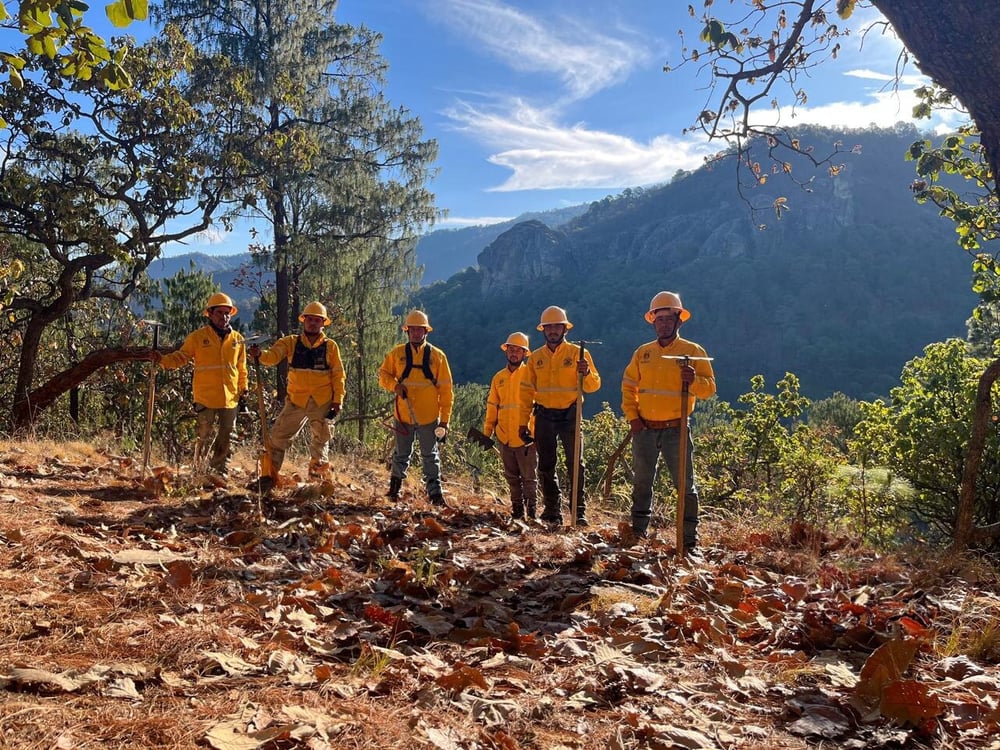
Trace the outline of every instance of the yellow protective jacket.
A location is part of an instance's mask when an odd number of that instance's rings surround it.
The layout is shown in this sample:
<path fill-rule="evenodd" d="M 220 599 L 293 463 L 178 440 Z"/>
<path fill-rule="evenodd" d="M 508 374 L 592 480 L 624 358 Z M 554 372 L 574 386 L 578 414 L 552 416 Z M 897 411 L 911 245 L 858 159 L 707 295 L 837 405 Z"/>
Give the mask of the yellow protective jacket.
<path fill-rule="evenodd" d="M 507 366 L 497 372 L 492 379 L 488 396 L 483 430 L 484 434 L 491 437 L 495 434 L 498 440 L 509 447 L 516 448 L 525 445 L 518 432 L 519 425 L 520 393 L 521 381 L 527 370 L 527 362 L 523 361 L 519 367 L 512 372 Z M 529 430 L 533 432 L 533 416 L 529 423 Z"/>
<path fill-rule="evenodd" d="M 280 338 L 268 349 L 261 353 L 259 362 L 270 367 L 286 359 L 289 363 L 287 390 L 288 399 L 296 406 L 304 409 L 311 396 L 317 405 L 328 403 L 342 404 L 345 394 L 346 377 L 337 343 L 321 333 L 314 342 L 310 342 L 303 334 L 294 334 Z M 326 344 L 325 362 L 316 364 L 309 356 L 306 361 L 297 362 L 295 358 L 296 345 L 300 341 L 306 352 L 311 352 Z"/>
<path fill-rule="evenodd" d="M 675 356 L 706 357 L 705 351 L 699 344 L 677 337 L 664 348 L 655 340 L 640 346 L 634 353 L 624 372 L 622 382 L 622 410 L 626 419 L 630 421 L 638 418 L 657 421 L 677 419 L 681 417 L 681 400 L 682 384 L 678 360 L 664 359 L 662 355 Z M 695 380 L 689 387 L 688 416 L 692 412 L 698 398 L 705 399 L 716 393 L 716 382 L 711 362 L 701 359 L 690 361 L 696 372 Z"/>
<path fill-rule="evenodd" d="M 222 339 L 212 325 L 207 325 L 189 334 L 179 349 L 163 356 L 159 365 L 165 369 L 177 369 L 193 361 L 193 398 L 195 402 L 209 408 L 216 409 L 237 407 L 239 396 L 247 390 L 246 348 L 244 338 L 239 332 L 232 330 Z"/>
<path fill-rule="evenodd" d="M 552 351 L 547 344 L 533 351 L 528 359 L 526 372 L 521 381 L 519 426 L 528 425 L 533 403 L 551 409 L 564 409 L 574 404 L 578 394 L 579 375 L 576 369 L 580 354 L 580 346 L 563 341 Z M 596 391 L 601 387 L 601 377 L 594 364 L 589 350 L 584 350 L 584 356 L 590 368 L 590 372 L 583 380 L 583 390 L 586 394 Z"/>
<path fill-rule="evenodd" d="M 394 391 L 398 383 L 402 382 L 407 388 L 409 402 L 413 409 L 418 425 L 426 425 L 437 421 L 446 422 L 450 420 L 454 398 L 452 377 L 447 358 L 443 351 L 425 341 L 412 349 L 413 366 L 405 380 L 401 380 L 406 366 L 406 346 L 413 346 L 407 342 L 394 347 L 385 358 L 378 373 L 380 387 L 390 392 Z M 409 410 L 403 399 L 396 397 L 395 416 L 399 421 L 409 424 L 413 423 Z M 437 385 L 426 378 L 422 368 L 425 347 L 430 347 L 430 368 Z"/>

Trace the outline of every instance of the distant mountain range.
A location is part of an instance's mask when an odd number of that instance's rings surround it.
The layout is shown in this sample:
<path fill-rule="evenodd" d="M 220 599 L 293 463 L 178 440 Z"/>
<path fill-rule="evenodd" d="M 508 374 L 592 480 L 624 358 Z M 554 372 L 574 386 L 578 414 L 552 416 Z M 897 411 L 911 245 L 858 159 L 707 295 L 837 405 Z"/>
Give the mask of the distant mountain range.
<path fill-rule="evenodd" d="M 680 292 L 693 314 L 681 334 L 701 343 L 714 358 L 720 397 L 731 402 L 748 390 L 751 376 L 762 373 L 770 388 L 787 370 L 799 375 L 805 395 L 818 399 L 839 391 L 856 398 L 884 397 L 897 382 L 902 366 L 929 343 L 966 334 L 965 322 L 977 300 L 970 290 L 970 259 L 956 246 L 954 226 L 930 207 L 916 205 L 908 188 L 914 177 L 913 165 L 903 159 L 906 148 L 921 135 L 910 126 L 841 132 L 805 128 L 798 136 L 821 152 L 837 141 L 858 152 L 838 155 L 834 172 L 792 161 L 792 175 L 811 184 L 804 191 L 778 168 L 773 175 L 764 148 L 754 155 L 770 176 L 765 185 L 742 191 L 758 206 L 786 198 L 783 215 L 752 213 L 737 185 L 734 156 L 655 188 L 630 190 L 588 205 L 523 217 L 498 225 L 434 231 L 419 241 L 416 256 L 425 269 L 425 285 L 399 308 L 421 306 L 434 324 L 433 341 L 447 352 L 457 382 L 486 382 L 503 363 L 499 345 L 513 329 L 528 333 L 534 346 L 543 342 L 535 328 L 541 310 L 552 303 L 565 307 L 575 325 L 569 337 L 596 341 L 592 351 L 605 385 L 586 401 L 589 415 L 604 401 L 619 407 L 621 374 L 634 348 L 654 335 L 642 316 L 652 296 L 663 288 Z M 225 291 L 241 296 L 230 282 L 249 255 L 221 257 L 196 255 L 164 259 L 149 269 L 153 277 L 171 275 L 194 259 L 198 268 L 212 272 Z"/>
<path fill-rule="evenodd" d="M 772 163 L 763 143 L 751 155 L 769 179 L 761 187 L 739 189 L 734 155 L 656 189 L 630 190 L 591 204 L 587 212 L 557 229 L 537 221 L 514 225 L 480 253 L 477 266 L 419 291 L 410 303 L 426 309 L 434 326 L 433 340 L 448 353 L 456 380 L 486 383 L 503 362 L 498 346 L 513 329 L 528 332 L 534 346 L 543 343 L 535 329 L 541 310 L 552 303 L 566 308 L 575 327 L 569 337 L 602 341 L 592 351 L 605 385 L 587 401 L 590 414 L 604 401 L 619 407 L 621 374 L 636 346 L 655 337 L 642 315 L 658 290 L 678 290 L 693 314 L 680 333 L 704 345 L 715 361 L 720 397 L 731 402 L 748 390 L 751 376 L 762 373 L 770 388 L 787 370 L 799 376 L 804 394 L 818 399 L 839 391 L 856 398 L 884 397 L 897 384 L 902 366 L 929 343 L 967 334 L 965 323 L 977 301 L 971 290 L 970 258 L 957 247 L 954 225 L 912 199 L 913 164 L 903 160 L 908 146 L 921 135 L 910 126 L 843 133 L 811 127 L 796 134 L 821 154 L 840 142 L 846 151 L 827 167 L 790 161 L 791 176 Z M 774 210 L 752 213 L 743 196 L 762 206 L 786 205 L 779 220 Z M 805 190 L 791 180 L 810 181 Z"/>

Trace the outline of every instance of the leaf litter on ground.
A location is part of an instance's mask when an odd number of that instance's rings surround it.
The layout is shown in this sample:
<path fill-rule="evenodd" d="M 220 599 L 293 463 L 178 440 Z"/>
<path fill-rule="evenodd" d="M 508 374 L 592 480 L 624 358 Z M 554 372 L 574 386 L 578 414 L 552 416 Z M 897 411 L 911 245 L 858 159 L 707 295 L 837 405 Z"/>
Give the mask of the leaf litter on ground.
<path fill-rule="evenodd" d="M 494 501 L 462 488 L 451 493 L 449 509 L 437 510 L 411 492 L 409 503 L 392 503 L 381 496 L 377 470 L 361 472 L 352 458 L 317 487 L 292 482 L 264 499 L 235 485 L 219 487 L 164 468 L 157 492 L 137 482 L 130 462 L 73 446 L 0 443 L 0 747 L 308 748 L 421 746 L 447 748 L 802 748 L 831 743 L 846 747 L 995 747 L 1000 711 L 999 599 L 993 577 L 981 567 L 973 575 L 941 574 L 849 548 L 816 555 L 774 535 L 771 545 L 706 524 L 704 557 L 676 561 L 669 528 L 637 544 L 619 514 L 596 508 L 585 531 L 510 523 Z"/>

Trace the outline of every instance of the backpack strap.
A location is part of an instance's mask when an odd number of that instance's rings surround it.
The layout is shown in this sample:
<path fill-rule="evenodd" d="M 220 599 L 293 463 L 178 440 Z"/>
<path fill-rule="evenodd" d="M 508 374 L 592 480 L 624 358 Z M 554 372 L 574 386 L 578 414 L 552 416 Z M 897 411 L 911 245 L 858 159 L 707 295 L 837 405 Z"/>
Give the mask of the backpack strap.
<path fill-rule="evenodd" d="M 437 382 L 430 367 L 431 351 L 431 344 L 425 344 L 422 362 L 420 366 L 426 379 L 436 386 Z M 406 361 L 404 369 L 399 379 L 400 382 L 404 381 L 409 375 L 413 368 L 414 364 L 412 351 L 412 347 L 408 342 L 405 346 L 405 351 Z"/>

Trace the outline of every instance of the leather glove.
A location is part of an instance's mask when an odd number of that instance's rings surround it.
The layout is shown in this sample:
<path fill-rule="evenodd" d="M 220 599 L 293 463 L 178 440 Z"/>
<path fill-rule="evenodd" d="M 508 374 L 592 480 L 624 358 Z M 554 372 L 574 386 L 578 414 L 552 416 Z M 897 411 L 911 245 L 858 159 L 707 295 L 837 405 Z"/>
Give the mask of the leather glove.
<path fill-rule="evenodd" d="M 340 413 L 341 409 L 341 405 L 334 403 L 331 407 L 326 416 L 326 419 L 331 420 L 336 418 Z"/>
<path fill-rule="evenodd" d="M 534 439 L 529 430 L 527 426 L 520 426 L 518 432 L 519 438 L 526 444 L 533 442 Z"/>
<path fill-rule="evenodd" d="M 690 386 L 695 381 L 696 371 L 692 365 L 681 365 L 681 376 L 682 382 Z"/>
<path fill-rule="evenodd" d="M 401 383 L 397 383 L 394 390 L 395 394 L 401 398 L 407 398 L 408 394 L 407 389 L 405 385 Z"/>
<path fill-rule="evenodd" d="M 250 357 L 255 360 L 258 360 L 261 354 L 261 347 L 257 344 L 253 344 L 248 347 L 247 352 Z"/>
<path fill-rule="evenodd" d="M 637 418 L 630 421 L 630 434 L 634 436 L 640 433 L 645 427 L 642 418 Z"/>
<path fill-rule="evenodd" d="M 445 443 L 447 438 L 448 432 L 448 424 L 442 421 L 435 430 L 435 435 L 437 442 L 441 444 Z"/>

